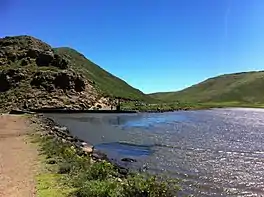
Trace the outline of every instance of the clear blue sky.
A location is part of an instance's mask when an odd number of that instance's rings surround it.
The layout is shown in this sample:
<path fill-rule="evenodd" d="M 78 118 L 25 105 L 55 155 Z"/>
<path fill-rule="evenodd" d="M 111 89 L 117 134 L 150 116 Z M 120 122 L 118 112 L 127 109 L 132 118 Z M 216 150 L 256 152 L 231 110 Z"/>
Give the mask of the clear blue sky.
<path fill-rule="evenodd" d="M 225 73 L 264 69 L 264 0 L 63 0 L 0 0 L 0 36 L 28 34 L 36 37 L 56 47 L 61 46 L 71 46 L 108 71 L 120 77 L 133 86 L 147 93 L 151 92 L 179 90 L 213 76 Z"/>

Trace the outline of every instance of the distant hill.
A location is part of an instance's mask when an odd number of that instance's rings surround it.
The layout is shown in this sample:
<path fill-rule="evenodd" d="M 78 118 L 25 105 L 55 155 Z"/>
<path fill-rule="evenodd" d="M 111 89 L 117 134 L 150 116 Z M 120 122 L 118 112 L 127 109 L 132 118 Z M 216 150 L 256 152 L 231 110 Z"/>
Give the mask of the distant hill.
<path fill-rule="evenodd" d="M 0 111 L 7 111 L 14 108 L 25 109 L 54 108 L 79 109 L 90 109 L 110 106 L 112 102 L 112 97 L 118 97 L 126 99 L 149 101 L 153 99 L 149 96 L 134 88 L 122 80 L 109 73 L 89 60 L 83 55 L 71 48 L 53 48 L 49 45 L 38 39 L 30 36 L 15 36 L 11 37 L 0 38 Z"/>
<path fill-rule="evenodd" d="M 207 103 L 214 103 L 235 102 L 252 104 L 255 103 L 264 103 L 264 74 L 263 70 L 258 72 L 246 72 L 222 75 L 217 77 L 210 78 L 202 82 L 180 91 L 174 92 L 167 92 L 155 93 L 149 95 L 152 97 L 163 101 L 170 102 L 179 101 L 184 102 Z"/>

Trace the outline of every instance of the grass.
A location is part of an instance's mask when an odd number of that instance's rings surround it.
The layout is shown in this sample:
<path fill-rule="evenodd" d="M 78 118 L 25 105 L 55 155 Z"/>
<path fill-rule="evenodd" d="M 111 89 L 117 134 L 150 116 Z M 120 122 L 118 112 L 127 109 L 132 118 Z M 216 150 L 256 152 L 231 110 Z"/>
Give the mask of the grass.
<path fill-rule="evenodd" d="M 126 103 L 122 103 L 121 108 L 124 110 L 136 110 L 144 112 L 145 111 L 168 111 L 181 110 L 200 109 L 206 109 L 211 107 L 211 105 L 205 105 L 197 103 L 179 102 L 166 102 L 168 103 L 163 102 L 159 102 L 152 104 L 147 103 L 141 104 L 137 104 L 134 102 L 124 102 Z"/>
<path fill-rule="evenodd" d="M 40 197 L 62 197 L 69 196 L 74 190 L 74 188 L 68 188 L 64 185 L 66 184 L 60 184 L 60 180 L 62 179 L 62 175 L 50 172 L 46 172 L 45 174 L 44 172 L 37 176 L 37 196 Z"/>
<path fill-rule="evenodd" d="M 60 48 L 56 48 L 57 53 L 61 54 L 69 60 L 73 68 L 80 73 L 82 73 L 87 79 L 91 80 L 98 89 L 104 94 L 108 96 L 119 97 L 136 100 L 150 101 L 155 100 L 139 90 L 134 88 L 128 84 L 123 80 L 113 75 L 94 63 L 89 60 L 84 56 L 75 50 L 70 48 L 64 47 Z"/>
<path fill-rule="evenodd" d="M 47 136 L 41 137 L 40 135 L 34 134 L 36 141 L 40 146 L 40 150 L 44 163 L 45 168 L 41 174 L 37 178 L 38 183 L 37 190 L 38 196 L 43 197 L 100 197 L 169 197 L 176 196 L 177 192 L 179 189 L 177 180 L 173 181 L 163 179 L 159 177 L 146 174 L 130 173 L 127 175 L 121 175 L 116 167 L 106 161 L 91 162 L 91 158 L 88 156 L 81 155 L 79 150 L 67 143 L 63 143 L 59 140 L 51 136 Z"/>
<path fill-rule="evenodd" d="M 178 92 L 156 93 L 149 95 L 156 99 L 162 100 L 164 102 L 173 102 L 177 101 L 181 102 L 200 103 L 210 105 L 210 104 L 222 106 L 230 106 L 230 104 L 238 106 L 245 106 L 243 105 L 251 106 L 255 106 L 259 105 L 264 104 L 264 94 L 263 90 L 264 82 L 264 71 L 258 72 L 249 72 L 230 74 L 223 75 L 209 79 Z"/>

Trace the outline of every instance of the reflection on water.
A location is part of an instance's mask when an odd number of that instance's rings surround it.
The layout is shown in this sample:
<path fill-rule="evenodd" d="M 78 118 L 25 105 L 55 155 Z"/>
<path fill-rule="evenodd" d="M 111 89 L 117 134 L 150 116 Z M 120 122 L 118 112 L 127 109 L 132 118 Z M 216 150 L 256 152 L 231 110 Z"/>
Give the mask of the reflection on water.
<path fill-rule="evenodd" d="M 257 109 L 219 109 L 215 110 L 174 112 L 159 114 L 58 114 L 49 115 L 61 124 L 68 126 L 73 134 L 95 145 L 95 146 L 118 160 L 124 157 L 134 158 L 139 162 L 128 164 L 140 166 L 147 165 L 149 172 L 156 173 L 164 173 L 174 177 L 182 178 L 183 182 L 184 193 L 199 196 L 264 196 L 264 111 Z"/>

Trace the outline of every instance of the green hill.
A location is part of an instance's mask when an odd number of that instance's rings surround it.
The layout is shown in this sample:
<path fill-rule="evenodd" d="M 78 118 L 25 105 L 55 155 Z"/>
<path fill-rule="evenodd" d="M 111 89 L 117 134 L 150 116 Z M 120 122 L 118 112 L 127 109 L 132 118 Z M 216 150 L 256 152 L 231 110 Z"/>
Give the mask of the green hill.
<path fill-rule="evenodd" d="M 24 109 L 55 108 L 78 109 L 89 109 L 100 108 L 109 109 L 114 103 L 111 97 L 118 97 L 123 99 L 132 100 L 151 101 L 155 99 L 134 88 L 119 78 L 111 74 L 89 60 L 83 55 L 71 48 L 53 48 L 46 43 L 36 38 L 29 36 L 13 36 L 9 37 L 0 38 L 0 111 L 8 111 L 15 108 Z"/>
<path fill-rule="evenodd" d="M 145 94 L 139 90 L 134 88 L 121 79 L 104 70 L 104 69 L 87 59 L 86 57 L 75 50 L 70 48 L 64 47 L 60 47 L 62 48 L 55 48 L 54 50 L 59 54 L 70 60 L 71 63 L 73 68 L 78 72 L 82 74 L 88 79 L 92 81 L 97 88 L 103 92 L 103 94 L 112 96 L 125 98 L 137 100 L 151 100 L 151 97 Z"/>
<path fill-rule="evenodd" d="M 264 104 L 264 74 L 263 70 L 258 72 L 246 72 L 230 74 L 227 74 L 212 78 L 210 78 L 202 82 L 180 91 L 174 92 L 168 92 L 154 93 L 149 95 L 153 98 L 168 102 L 181 101 L 179 102 L 202 103 L 240 103 L 249 104 L 249 105 L 258 103 L 260 104 Z"/>

